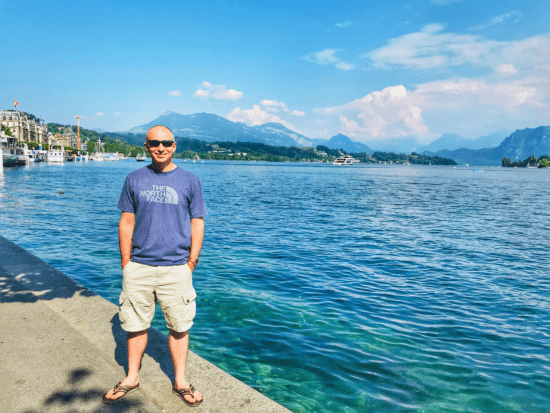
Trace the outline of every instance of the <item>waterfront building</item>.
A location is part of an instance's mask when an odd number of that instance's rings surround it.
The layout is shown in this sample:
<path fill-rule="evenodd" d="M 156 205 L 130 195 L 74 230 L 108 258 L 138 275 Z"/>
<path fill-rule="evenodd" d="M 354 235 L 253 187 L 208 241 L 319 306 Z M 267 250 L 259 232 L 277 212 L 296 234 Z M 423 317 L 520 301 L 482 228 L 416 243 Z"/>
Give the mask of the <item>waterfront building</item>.
<path fill-rule="evenodd" d="M 23 142 L 50 143 L 53 137 L 51 133 L 48 133 L 47 125 L 43 123 L 38 119 L 32 115 L 20 111 L 12 110 L 4 110 L 0 112 L 0 124 L 7 126 L 10 130 L 12 135 L 16 138 L 17 142 Z"/>
<path fill-rule="evenodd" d="M 76 148 L 77 146 L 77 135 L 72 128 L 73 127 L 67 126 L 69 127 L 60 127 L 59 129 L 63 131 L 63 133 L 57 134 L 55 135 L 55 139 L 57 143 L 63 146 L 67 147 Z"/>

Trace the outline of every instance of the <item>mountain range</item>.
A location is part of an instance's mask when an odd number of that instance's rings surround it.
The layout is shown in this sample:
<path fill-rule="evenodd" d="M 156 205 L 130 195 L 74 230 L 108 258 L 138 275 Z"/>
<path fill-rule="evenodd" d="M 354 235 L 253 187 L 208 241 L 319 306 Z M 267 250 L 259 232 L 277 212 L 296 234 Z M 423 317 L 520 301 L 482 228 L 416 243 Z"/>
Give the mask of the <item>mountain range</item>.
<path fill-rule="evenodd" d="M 270 123 L 254 126 L 249 126 L 241 122 L 233 122 L 215 114 L 199 113 L 188 115 L 167 111 L 156 119 L 146 124 L 135 127 L 123 133 L 126 140 L 136 144 L 141 144 L 145 133 L 152 126 L 161 124 L 170 128 L 176 137 L 185 137 L 210 142 L 254 142 L 278 146 L 316 147 L 318 145 L 324 145 L 331 149 L 342 149 L 349 153 L 363 153 L 372 154 L 375 150 L 400 153 L 409 153 L 413 151 L 423 154 L 440 156 L 452 159 L 459 163 L 465 163 L 481 165 L 500 165 L 503 157 L 508 157 L 513 161 L 522 160 L 532 155 L 539 156 L 550 153 L 550 127 L 541 127 L 534 129 L 518 130 L 511 134 L 501 131 L 473 140 L 465 139 L 456 134 L 446 133 L 428 145 L 422 146 L 413 138 L 373 141 L 372 148 L 362 143 L 356 142 L 341 133 L 327 140 L 312 139 L 293 131 L 278 123 Z"/>
<path fill-rule="evenodd" d="M 550 126 L 541 126 L 533 129 L 529 128 L 521 130 L 517 130 L 502 141 L 500 145 L 494 148 L 486 148 L 475 150 L 463 148 L 455 150 L 442 150 L 435 153 L 435 155 L 452 159 L 458 163 L 465 163 L 479 165 L 501 165 L 503 157 L 509 157 L 512 162 L 526 159 L 532 155 L 539 157 L 546 154 L 550 154 Z"/>
<path fill-rule="evenodd" d="M 457 134 L 445 133 L 439 138 L 432 142 L 427 146 L 421 147 L 416 150 L 416 152 L 423 154 L 431 155 L 441 150 L 454 150 L 462 148 L 473 149 L 479 149 L 495 147 L 499 146 L 506 137 L 510 135 L 511 131 L 500 131 L 489 135 L 472 140 L 463 138 Z"/>

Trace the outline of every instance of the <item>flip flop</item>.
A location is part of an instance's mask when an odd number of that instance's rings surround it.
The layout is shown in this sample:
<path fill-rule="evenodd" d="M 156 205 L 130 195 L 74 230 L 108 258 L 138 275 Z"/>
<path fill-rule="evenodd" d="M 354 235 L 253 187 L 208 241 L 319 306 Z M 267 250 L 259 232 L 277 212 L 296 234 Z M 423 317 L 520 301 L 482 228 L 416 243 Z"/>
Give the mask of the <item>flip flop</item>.
<path fill-rule="evenodd" d="M 184 398 L 185 395 L 189 395 L 194 398 L 194 393 L 196 389 L 191 384 L 189 389 L 176 389 L 175 385 L 174 385 L 172 390 L 174 394 L 178 395 L 185 404 L 190 407 L 195 407 L 202 403 L 204 399 L 198 402 L 190 402 Z"/>
<path fill-rule="evenodd" d="M 120 397 L 115 399 L 111 399 L 106 397 L 107 393 L 104 395 L 102 401 L 107 404 L 113 404 L 124 398 L 127 395 L 134 391 L 139 390 L 139 383 L 135 386 L 120 386 L 121 382 L 120 382 L 114 387 L 113 392 L 113 397 L 117 392 L 122 392 L 124 394 Z"/>

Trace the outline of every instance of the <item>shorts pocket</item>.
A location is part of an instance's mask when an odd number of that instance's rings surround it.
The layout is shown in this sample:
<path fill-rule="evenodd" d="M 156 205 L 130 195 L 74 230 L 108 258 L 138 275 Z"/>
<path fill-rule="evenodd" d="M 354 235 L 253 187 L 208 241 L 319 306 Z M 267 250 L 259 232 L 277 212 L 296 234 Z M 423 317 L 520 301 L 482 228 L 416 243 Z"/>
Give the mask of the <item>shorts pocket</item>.
<path fill-rule="evenodd" d="M 135 324 L 135 310 L 131 301 L 127 295 L 123 290 L 119 297 L 119 319 L 122 324 Z"/>
<path fill-rule="evenodd" d="M 195 300 L 197 296 L 195 289 L 192 286 L 190 289 L 183 294 L 182 295 L 183 301 L 185 304 L 189 304 Z"/>
<path fill-rule="evenodd" d="M 188 330 L 193 324 L 193 320 L 196 314 L 196 293 L 193 287 L 191 287 L 183 293 L 172 297 L 165 302 L 161 304 L 162 309 L 165 316 L 167 327 L 177 332 L 183 332 Z"/>

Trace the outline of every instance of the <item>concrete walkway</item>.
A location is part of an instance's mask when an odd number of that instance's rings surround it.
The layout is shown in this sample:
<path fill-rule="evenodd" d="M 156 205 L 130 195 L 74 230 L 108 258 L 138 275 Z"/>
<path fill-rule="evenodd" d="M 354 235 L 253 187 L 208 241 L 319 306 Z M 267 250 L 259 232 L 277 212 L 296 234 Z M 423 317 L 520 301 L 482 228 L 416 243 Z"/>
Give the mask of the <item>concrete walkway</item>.
<path fill-rule="evenodd" d="M 125 376 L 126 360 L 126 333 L 121 329 L 118 319 L 118 307 L 85 288 L 33 255 L 0 236 L 0 411 L 8 413 L 59 412 L 169 412 L 190 411 L 197 412 L 288 413 L 288 410 L 190 351 L 187 366 L 187 379 L 202 393 L 205 400 L 198 408 L 188 408 L 171 391 L 173 372 L 166 336 L 153 329 L 149 330 L 149 339 L 140 374 L 140 391 L 132 393 L 113 406 L 101 403 L 101 396 Z"/>

